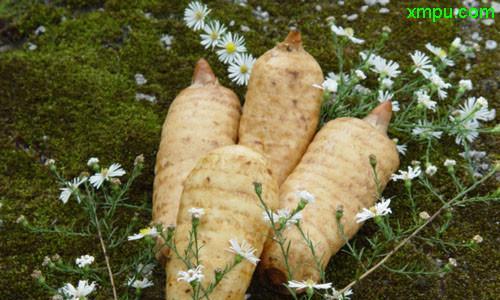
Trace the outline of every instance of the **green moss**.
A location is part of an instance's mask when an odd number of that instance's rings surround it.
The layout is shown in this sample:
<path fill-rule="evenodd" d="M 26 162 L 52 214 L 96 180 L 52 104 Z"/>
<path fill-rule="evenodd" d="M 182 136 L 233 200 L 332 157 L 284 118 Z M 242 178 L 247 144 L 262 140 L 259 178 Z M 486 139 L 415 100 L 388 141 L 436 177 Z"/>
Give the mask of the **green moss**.
<path fill-rule="evenodd" d="M 138 204 L 150 201 L 154 159 L 166 110 L 176 94 L 190 83 L 194 62 L 201 57 L 206 57 L 223 84 L 233 88 L 243 100 L 245 89 L 229 82 L 225 66 L 218 61 L 215 54 L 204 50 L 197 35 L 185 26 L 182 19 L 183 10 L 189 1 L 118 1 L 72 0 L 43 2 L 26 0 L 0 3 L 0 20 L 7 23 L 13 34 L 0 33 L 0 41 L 13 43 L 18 49 L 0 53 L 0 161 L 0 201 L 4 204 L 0 211 L 4 225 L 0 227 L 0 299 L 47 299 L 46 294 L 34 285 L 30 275 L 33 269 L 39 268 L 44 256 L 59 253 L 67 262 L 84 253 L 100 254 L 97 242 L 54 235 L 34 235 L 23 230 L 14 222 L 21 213 L 31 222 L 42 225 L 82 225 L 83 220 L 76 203 L 61 204 L 58 200 L 58 186 L 41 162 L 43 157 L 55 158 L 67 177 L 76 176 L 83 168 L 89 156 L 98 156 L 103 163 L 119 162 L 129 169 L 135 156 L 143 152 L 146 158 L 146 169 L 133 188 L 131 202 Z M 359 12 L 360 1 L 346 1 L 346 6 L 337 6 L 334 1 L 300 2 L 248 1 L 253 8 L 259 5 L 270 14 L 270 22 L 259 21 L 253 16 L 251 8 L 232 4 L 228 1 L 207 1 L 213 16 L 227 24 L 234 19 L 236 25 L 230 29 L 239 32 L 239 25 L 249 26 L 252 30 L 244 34 L 249 51 L 258 56 L 284 38 L 289 26 L 297 26 L 302 30 L 305 47 L 319 62 L 325 73 L 338 69 L 331 35 L 324 19 L 333 15 L 341 25 L 354 27 L 356 35 L 367 40 L 366 45 L 374 45 L 380 38 L 383 25 L 393 29 L 384 56 L 398 61 L 403 67 L 409 64 L 408 52 L 423 48 L 427 41 L 445 47 L 462 29 L 463 21 L 443 21 L 433 24 L 426 20 L 405 20 L 406 2 L 391 1 L 391 14 L 376 15 L 373 8 L 350 24 L 340 16 Z M 467 240 L 479 233 L 486 239 L 475 251 L 464 249 L 443 251 L 416 241 L 392 258 L 387 265 L 393 268 L 401 267 L 409 260 L 431 269 L 434 259 L 458 258 L 459 268 L 443 277 L 419 277 L 411 279 L 381 269 L 355 286 L 355 299 L 461 299 L 465 298 L 494 299 L 500 292 L 497 282 L 499 254 L 494 241 L 498 238 L 494 222 L 499 204 L 479 204 L 472 207 L 456 209 L 446 239 L 453 241 Z M 455 76 L 471 78 L 480 94 L 492 100 L 498 100 L 497 66 L 492 63 L 500 59 L 498 51 L 480 53 L 475 66 L 468 73 L 459 65 Z M 345 253 L 338 253 L 329 265 L 329 277 L 337 288 L 347 284 L 355 275 L 355 260 Z M 148 290 L 145 299 L 163 299 L 163 276 L 162 270 L 157 270 L 155 287 Z M 441 204 L 421 191 L 416 192 L 419 208 L 432 212 Z M 408 207 L 400 196 L 394 199 L 394 219 L 406 224 Z M 450 151 L 446 141 L 436 146 L 432 157 L 438 162 L 449 156 L 456 157 L 457 150 Z M 252 299 L 281 299 L 254 282 L 251 289 Z M 367 224 L 353 241 L 360 246 L 369 246 L 364 237 L 373 235 L 377 227 Z M 135 92 L 154 94 L 159 101 L 155 104 L 135 101 Z M 500 40 L 499 24 L 483 31 L 483 39 Z M 478 148 L 495 151 L 496 136 L 485 136 Z M 451 195 L 454 186 L 445 180 L 436 178 L 436 184 L 444 195 Z M 137 250 L 132 246 L 111 257 L 117 265 Z M 164 49 L 159 40 L 161 35 L 167 33 L 175 36 L 171 51 Z M 134 73 L 143 73 L 148 80 L 147 86 L 136 87 Z M 350 44 L 346 50 L 347 57 L 354 58 L 362 47 Z M 387 195 L 402 195 L 404 191 L 399 185 L 389 185 Z M 42 24 L 48 29 L 45 34 L 36 37 L 34 30 Z M 409 154 L 401 164 L 406 165 L 413 159 L 421 159 L 415 154 Z M 410 144 L 411 153 L 422 153 L 422 146 Z M 143 225 L 149 222 L 149 215 L 142 213 L 138 215 Z M 25 50 L 28 41 L 39 46 L 35 51 Z M 120 220 L 126 224 L 132 218 L 132 214 L 124 213 Z M 412 6 L 428 5 L 428 1 L 413 1 Z M 485 192 L 494 188 L 491 182 L 480 189 Z M 55 278 L 53 283 L 59 285 L 69 278 Z M 151 12 L 155 18 L 146 20 L 143 12 Z M 489 102 L 498 109 L 499 100 Z M 315 10 L 316 4 L 321 4 L 322 11 Z M 347 60 L 347 68 L 354 62 Z"/>

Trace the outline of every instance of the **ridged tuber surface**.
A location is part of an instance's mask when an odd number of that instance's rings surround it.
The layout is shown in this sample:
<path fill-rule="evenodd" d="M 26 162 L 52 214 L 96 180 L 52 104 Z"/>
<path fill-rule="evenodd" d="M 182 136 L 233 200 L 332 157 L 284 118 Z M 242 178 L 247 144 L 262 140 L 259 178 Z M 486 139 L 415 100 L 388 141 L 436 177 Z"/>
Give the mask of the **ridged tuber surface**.
<path fill-rule="evenodd" d="M 306 206 L 302 213 L 301 227 L 314 243 L 317 256 L 321 259 L 321 263 L 324 268 L 331 257 L 346 243 L 340 232 L 337 224 L 336 213 L 338 208 L 343 207 L 343 216 L 341 220 L 346 238 L 352 238 L 361 226 L 356 221 L 356 214 L 364 207 L 368 208 L 374 205 L 377 197 L 377 190 L 372 167 L 370 163 L 370 156 L 375 155 L 377 163 L 376 167 L 382 190 L 399 166 L 399 157 L 394 142 L 387 137 L 385 132 L 391 116 L 391 102 L 384 102 L 363 120 L 352 118 L 341 118 L 328 122 L 317 134 L 298 165 L 280 188 L 280 206 L 293 210 L 299 202 L 296 192 L 300 190 L 306 190 L 315 196 L 315 202 Z M 290 227 L 283 233 L 290 243 L 289 262 L 295 280 L 320 280 L 312 254 L 296 227 Z M 262 278 L 282 292 L 286 292 L 282 284 L 287 281 L 287 274 L 282 254 L 277 243 L 269 240 L 265 246 L 259 271 Z"/>
<path fill-rule="evenodd" d="M 236 143 L 241 109 L 237 95 L 232 91 L 219 84 L 206 60 L 200 59 L 196 65 L 191 86 L 181 91 L 170 106 L 167 116 L 163 125 L 160 144 L 155 165 L 155 176 L 153 188 L 153 223 L 162 224 L 164 228 L 170 225 L 175 225 L 184 181 L 199 159 L 210 151 L 219 147 Z M 163 247 L 161 252 L 156 255 L 162 261 L 168 253 L 168 247 Z M 160 239 L 159 244 L 164 244 Z"/>
<path fill-rule="evenodd" d="M 313 57 L 303 49 L 300 33 L 292 30 L 284 41 L 258 58 L 252 69 L 239 130 L 239 144 L 261 151 L 267 155 L 271 163 L 273 172 L 279 184 L 283 182 L 299 161 L 316 132 L 321 105 L 322 93 L 320 89 L 313 87 L 313 84 L 321 84 L 323 80 L 323 74 L 319 65 Z"/>
<path fill-rule="evenodd" d="M 198 241 L 202 247 L 199 256 L 205 277 L 201 283 L 205 286 L 214 280 L 214 271 L 218 268 L 222 268 L 234 261 L 234 254 L 227 251 L 230 239 L 235 239 L 240 243 L 244 240 L 256 249 L 255 255 L 259 257 L 269 233 L 269 226 L 262 217 L 264 211 L 254 190 L 254 181 L 262 184 L 262 196 L 265 203 L 272 209 L 276 209 L 278 202 L 278 185 L 273 177 L 268 163 L 263 155 L 247 147 L 236 145 L 219 148 L 213 151 L 200 160 L 185 182 L 174 239 L 179 253 L 183 253 L 187 246 L 192 220 L 189 209 L 193 207 L 204 209 L 205 213 L 200 219 L 198 230 Z M 255 267 L 252 263 L 244 260 L 228 273 L 211 294 L 209 299 L 243 299 L 252 277 Z M 177 300 L 192 299 L 191 289 L 189 283 L 176 281 L 178 272 L 186 270 L 185 263 L 173 256 L 167 265 L 167 300 Z"/>

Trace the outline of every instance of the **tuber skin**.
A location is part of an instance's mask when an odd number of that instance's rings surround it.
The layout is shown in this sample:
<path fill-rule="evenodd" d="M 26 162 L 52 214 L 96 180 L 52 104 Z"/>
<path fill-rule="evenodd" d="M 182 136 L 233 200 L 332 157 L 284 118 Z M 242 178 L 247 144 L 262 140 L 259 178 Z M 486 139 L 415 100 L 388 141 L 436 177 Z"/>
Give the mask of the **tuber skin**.
<path fill-rule="evenodd" d="M 273 170 L 279 185 L 283 182 L 299 161 L 317 130 L 322 97 L 322 91 L 312 84 L 321 84 L 323 80 L 323 73 L 317 61 L 302 48 L 301 34 L 297 31 L 291 31 L 285 40 L 259 57 L 253 67 L 249 82 L 239 130 L 239 144 L 244 145 L 265 153 L 270 161 Z"/>
<path fill-rule="evenodd" d="M 196 64 L 191 86 L 181 91 L 170 106 L 167 116 L 163 125 L 160 144 L 156 160 L 153 190 L 153 223 L 163 225 L 163 229 L 176 224 L 178 208 L 184 181 L 199 159 L 210 151 L 219 147 L 236 143 L 241 109 L 239 99 L 235 93 L 219 84 L 217 79 L 206 60 L 200 59 Z M 157 254 L 157 257 L 163 265 L 168 254 L 168 247 L 162 247 Z M 163 245 L 163 241 L 159 238 L 158 245 Z"/>
<path fill-rule="evenodd" d="M 192 218 L 188 210 L 193 207 L 203 208 L 205 213 L 199 220 L 198 231 L 198 242 L 200 246 L 199 257 L 203 270 L 204 277 L 201 283 L 204 287 L 214 281 L 214 271 L 218 268 L 222 269 L 234 261 L 235 255 L 228 251 L 230 239 L 235 239 L 240 243 L 244 240 L 256 249 L 255 256 L 259 257 L 261 253 L 270 228 L 262 216 L 264 210 L 254 190 L 254 182 L 262 183 L 262 200 L 272 209 L 277 209 L 279 188 L 272 174 L 269 164 L 263 155 L 245 146 L 234 145 L 216 149 L 201 159 L 185 181 L 174 238 L 178 253 L 184 253 L 189 241 L 189 233 L 192 227 Z M 209 299 L 231 299 L 240 300 L 244 298 L 245 293 L 250 283 L 255 267 L 250 261 L 243 260 L 234 269 L 229 272 L 209 296 Z M 192 299 L 192 289 L 188 283 L 177 280 L 178 271 L 186 271 L 186 267 L 182 261 L 176 257 L 172 257 L 166 267 L 167 279 L 167 300 L 177 300 Z"/>
<path fill-rule="evenodd" d="M 377 199 L 377 189 L 369 156 L 376 156 L 376 169 L 382 190 L 399 166 L 399 156 L 394 142 L 388 138 L 386 132 L 392 113 L 392 106 L 390 102 L 384 102 L 377 107 L 363 120 L 355 118 L 341 118 L 328 122 L 317 134 L 298 165 L 280 188 L 280 208 L 294 209 L 299 201 L 296 192 L 300 190 L 306 190 L 315 196 L 315 201 L 304 208 L 302 215 L 301 226 L 305 234 L 309 234 L 314 245 L 317 256 L 324 269 L 332 256 L 345 244 L 345 240 L 340 233 L 336 219 L 337 209 L 343 209 L 343 215 L 340 222 L 344 225 L 344 234 L 349 239 L 353 237 L 362 224 L 356 223 L 356 214 L 363 208 L 372 207 Z M 291 244 L 289 255 L 289 262 L 294 280 L 306 280 L 311 279 L 318 282 L 321 278 L 310 250 L 296 227 L 291 227 L 284 232 L 284 236 Z M 265 245 L 259 270 L 262 279 L 280 292 L 286 293 L 286 289 L 282 284 L 287 282 L 287 274 L 282 254 L 277 243 L 268 240 Z"/>

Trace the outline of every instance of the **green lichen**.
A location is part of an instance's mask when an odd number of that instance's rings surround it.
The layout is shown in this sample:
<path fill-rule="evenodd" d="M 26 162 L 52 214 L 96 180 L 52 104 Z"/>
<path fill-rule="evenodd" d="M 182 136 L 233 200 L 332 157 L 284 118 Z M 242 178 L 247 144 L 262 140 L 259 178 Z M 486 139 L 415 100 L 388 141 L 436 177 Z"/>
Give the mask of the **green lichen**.
<path fill-rule="evenodd" d="M 199 43 L 199 36 L 187 28 L 182 21 L 182 11 L 189 1 L 129 1 L 107 0 L 29 1 L 4 1 L 0 5 L 0 22 L 7 25 L 6 30 L 0 30 L 0 43 L 13 45 L 16 49 L 0 53 L 0 171 L 0 215 L 4 225 L 0 229 L 0 299 L 47 299 L 46 293 L 36 286 L 30 275 L 33 269 L 39 268 L 44 256 L 59 253 L 67 262 L 84 253 L 100 254 L 97 242 L 51 235 L 34 235 L 23 230 L 14 220 L 23 213 L 29 221 L 41 225 L 82 225 L 77 203 L 62 204 L 57 200 L 58 189 L 55 181 L 41 162 L 42 157 L 55 158 L 67 177 L 79 175 L 89 157 L 96 156 L 104 163 L 119 162 L 129 169 L 135 156 L 144 153 L 147 164 L 143 174 L 136 182 L 130 200 L 137 205 L 150 201 L 154 161 L 162 123 L 169 104 L 180 90 L 190 84 L 194 62 L 206 56 L 223 85 L 233 87 L 242 100 L 246 89 L 230 84 L 225 66 L 218 62 L 214 53 L 206 51 Z M 336 70 L 337 65 L 331 36 L 325 18 L 334 15 L 340 24 L 354 27 L 357 35 L 367 40 L 366 46 L 378 42 L 383 25 L 393 29 L 384 56 L 399 61 L 403 66 L 409 64 L 408 52 L 423 48 L 428 41 L 445 47 L 463 28 L 464 21 L 443 20 L 433 25 L 429 20 L 405 20 L 406 2 L 392 0 L 390 14 L 365 13 L 351 24 L 341 18 L 343 14 L 359 13 L 360 1 L 346 1 L 346 6 L 338 6 L 335 1 L 248 1 L 253 8 L 259 5 L 270 13 L 270 22 L 257 21 L 249 7 L 242 7 L 226 1 L 206 1 L 212 10 L 212 16 L 227 24 L 233 20 L 237 23 L 231 30 L 238 31 L 241 24 L 253 29 L 245 34 L 249 51 L 258 56 L 273 46 L 285 36 L 289 26 L 296 26 L 302 31 L 305 47 L 319 62 L 325 72 Z M 444 237 L 452 241 L 467 240 L 480 233 L 485 241 L 474 251 L 463 249 L 446 251 L 427 246 L 419 241 L 410 244 L 388 262 L 388 266 L 397 268 L 412 260 L 423 266 L 433 267 L 428 259 L 456 257 L 460 267 L 443 277 L 419 277 L 410 279 L 381 269 L 355 286 L 355 299 L 465 299 L 494 299 L 500 292 L 497 282 L 500 257 L 496 244 L 498 237 L 495 221 L 498 204 L 479 204 L 455 211 L 451 226 Z M 468 72 L 459 65 L 456 78 L 464 76 L 473 80 L 479 93 L 489 99 L 492 106 L 498 109 L 498 67 L 499 55 L 497 51 L 480 53 L 475 66 Z M 338 253 L 329 265 L 329 276 L 336 287 L 341 287 L 354 278 L 355 260 L 345 253 Z M 164 272 L 156 270 L 155 287 L 148 290 L 143 299 L 163 299 Z M 252 299 L 282 299 L 255 282 L 251 288 Z M 446 140 L 436 147 L 432 157 L 441 162 L 445 156 L 457 156 L 445 145 L 452 140 Z M 372 235 L 377 227 L 368 223 L 354 240 L 358 245 L 369 246 L 363 237 Z M 493 136 L 485 136 L 477 147 L 490 152 L 495 151 L 499 141 Z M 435 211 L 441 203 L 417 194 L 419 205 L 430 212 Z M 158 100 L 157 105 L 135 101 L 135 92 L 154 94 Z M 483 39 L 500 40 L 499 24 L 483 30 Z M 394 220 L 405 220 L 407 206 L 394 200 Z M 118 264 L 138 249 L 120 249 L 120 255 L 111 254 L 112 262 Z M 175 37 L 171 50 L 164 49 L 159 40 L 165 32 Z M 142 72 L 148 80 L 146 87 L 137 87 L 132 76 Z M 405 165 L 424 148 L 410 143 L 410 155 L 403 161 Z M 436 184 L 448 196 L 454 185 L 444 180 Z M 401 186 L 389 185 L 387 195 L 403 194 Z M 348 57 L 355 58 L 360 46 L 350 46 L 345 50 Z M 36 37 L 33 32 L 39 25 L 44 25 L 48 32 Z M 141 223 L 148 223 L 150 215 L 140 212 Z M 35 51 L 27 51 L 27 41 L 39 46 Z M 134 216 L 125 212 L 121 218 L 125 224 Z M 55 278 L 53 282 L 59 284 L 76 278 Z M 428 5 L 428 1 L 413 1 L 411 6 Z M 480 189 L 485 193 L 494 187 L 491 182 Z M 146 19 L 143 12 L 151 12 L 155 19 Z M 314 9 L 317 4 L 322 6 L 321 12 Z"/>

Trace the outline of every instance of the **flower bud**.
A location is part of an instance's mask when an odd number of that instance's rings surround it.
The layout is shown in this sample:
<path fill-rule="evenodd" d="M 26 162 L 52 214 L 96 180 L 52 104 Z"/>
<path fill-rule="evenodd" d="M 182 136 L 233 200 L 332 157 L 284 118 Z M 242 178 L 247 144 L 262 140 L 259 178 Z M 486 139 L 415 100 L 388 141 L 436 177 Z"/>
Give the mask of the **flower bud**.
<path fill-rule="evenodd" d="M 145 155 L 141 154 L 137 156 L 134 161 L 134 166 L 137 166 L 142 168 L 144 164 L 144 156 Z"/>
<path fill-rule="evenodd" d="M 261 196 L 262 192 L 262 184 L 258 182 L 254 182 L 253 185 L 254 183 L 254 188 L 257 195 L 260 196 Z"/>
<path fill-rule="evenodd" d="M 371 154 L 370 154 L 369 158 L 370 162 L 370 165 L 374 168 L 376 167 L 377 163 L 377 159 L 375 155 Z"/>
<path fill-rule="evenodd" d="M 343 216 L 344 210 L 343 205 L 337 205 L 336 210 L 336 218 L 339 222 Z"/>

